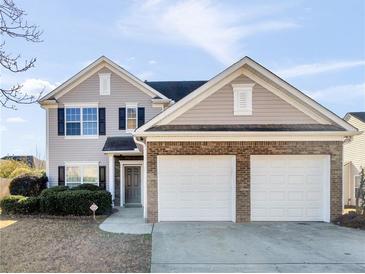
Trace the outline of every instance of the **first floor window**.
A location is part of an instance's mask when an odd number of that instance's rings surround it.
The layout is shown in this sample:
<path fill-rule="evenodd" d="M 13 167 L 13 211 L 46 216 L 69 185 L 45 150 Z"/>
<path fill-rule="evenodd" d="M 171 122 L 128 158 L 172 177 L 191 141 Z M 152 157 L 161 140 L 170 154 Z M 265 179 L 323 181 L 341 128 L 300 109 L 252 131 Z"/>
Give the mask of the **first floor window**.
<path fill-rule="evenodd" d="M 66 135 L 71 136 L 81 136 L 79 135 L 88 136 L 93 136 L 97 135 L 97 124 L 98 126 L 97 107 L 88 107 L 82 108 L 74 107 L 66 108 L 65 116 L 66 130 Z"/>
<path fill-rule="evenodd" d="M 99 182 L 98 177 L 98 164 L 90 163 L 77 163 L 77 164 L 70 163 L 66 165 L 66 171 L 65 169 L 66 177 L 66 185 L 70 187 L 74 187 L 84 183 L 86 183 L 98 185 Z"/>

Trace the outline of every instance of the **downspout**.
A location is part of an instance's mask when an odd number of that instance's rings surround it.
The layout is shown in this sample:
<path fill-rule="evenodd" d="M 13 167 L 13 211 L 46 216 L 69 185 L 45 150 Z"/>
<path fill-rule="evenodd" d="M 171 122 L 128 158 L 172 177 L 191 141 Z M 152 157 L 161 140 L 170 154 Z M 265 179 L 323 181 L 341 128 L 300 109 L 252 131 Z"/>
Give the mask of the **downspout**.
<path fill-rule="evenodd" d="M 134 134 L 133 136 L 133 140 L 134 138 L 135 143 L 141 145 L 143 148 L 143 193 L 143 214 L 145 221 L 147 218 L 147 144 L 146 144 L 142 141 L 137 140 L 137 138 Z"/>

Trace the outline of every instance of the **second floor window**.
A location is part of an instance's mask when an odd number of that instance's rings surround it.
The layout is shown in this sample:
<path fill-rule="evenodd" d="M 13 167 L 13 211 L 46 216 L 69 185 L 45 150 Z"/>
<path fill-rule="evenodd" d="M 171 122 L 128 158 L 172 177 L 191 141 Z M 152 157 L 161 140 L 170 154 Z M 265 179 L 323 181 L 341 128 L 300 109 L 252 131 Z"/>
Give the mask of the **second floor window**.
<path fill-rule="evenodd" d="M 126 110 L 127 130 L 133 130 L 137 128 L 137 107 L 135 106 L 127 106 Z"/>
<path fill-rule="evenodd" d="M 92 107 L 78 108 L 75 107 L 71 108 L 66 108 L 65 118 L 66 126 L 66 136 L 79 136 L 81 135 L 86 136 L 93 136 L 97 135 L 97 108 Z"/>

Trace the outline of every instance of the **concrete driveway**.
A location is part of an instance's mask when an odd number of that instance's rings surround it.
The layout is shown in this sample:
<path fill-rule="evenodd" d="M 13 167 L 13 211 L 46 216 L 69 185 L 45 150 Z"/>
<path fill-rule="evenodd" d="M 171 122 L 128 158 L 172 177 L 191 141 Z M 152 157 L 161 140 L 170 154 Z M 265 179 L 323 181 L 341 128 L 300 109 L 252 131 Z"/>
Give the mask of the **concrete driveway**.
<path fill-rule="evenodd" d="M 365 231 L 346 228 L 324 223 L 300 223 L 264 222 L 244 224 L 222 223 L 158 223 L 154 225 L 152 240 L 152 259 L 151 272 L 158 272 L 365 272 Z"/>

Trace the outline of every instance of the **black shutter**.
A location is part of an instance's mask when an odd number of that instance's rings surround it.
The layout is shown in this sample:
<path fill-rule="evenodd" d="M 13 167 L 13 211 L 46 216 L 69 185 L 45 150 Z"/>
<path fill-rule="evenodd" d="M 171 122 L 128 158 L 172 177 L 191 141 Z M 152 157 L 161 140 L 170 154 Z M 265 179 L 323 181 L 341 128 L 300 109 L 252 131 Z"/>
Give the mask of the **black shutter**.
<path fill-rule="evenodd" d="M 125 130 L 126 128 L 126 108 L 119 108 L 119 129 L 121 130 Z"/>
<path fill-rule="evenodd" d="M 106 113 L 105 108 L 99 108 L 99 135 L 106 135 Z"/>
<path fill-rule="evenodd" d="M 139 107 L 138 110 L 138 127 L 141 127 L 145 122 L 145 108 L 143 107 Z"/>
<path fill-rule="evenodd" d="M 65 129 L 64 116 L 65 118 L 64 113 L 64 108 L 58 108 L 58 135 L 65 135 Z"/>
<path fill-rule="evenodd" d="M 65 184 L 65 166 L 58 166 L 58 185 L 60 186 L 64 186 Z"/>
<path fill-rule="evenodd" d="M 100 188 L 104 189 L 105 191 L 106 187 L 106 166 L 99 166 L 99 184 Z"/>

